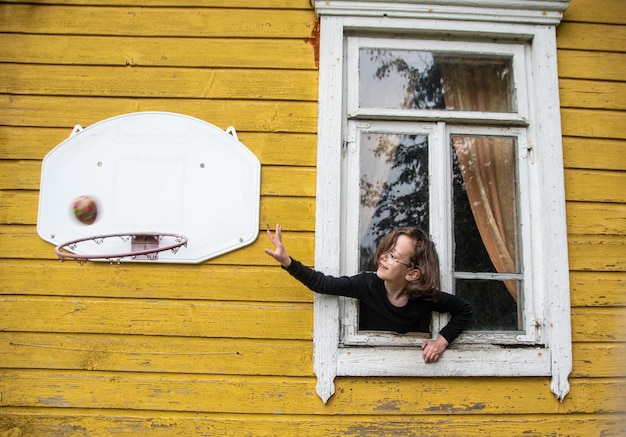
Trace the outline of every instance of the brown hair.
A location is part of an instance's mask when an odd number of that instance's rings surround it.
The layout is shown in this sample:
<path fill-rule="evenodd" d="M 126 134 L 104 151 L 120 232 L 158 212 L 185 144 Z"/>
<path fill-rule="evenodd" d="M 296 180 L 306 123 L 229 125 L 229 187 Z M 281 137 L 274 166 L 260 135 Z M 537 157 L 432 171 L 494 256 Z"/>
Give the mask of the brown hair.
<path fill-rule="evenodd" d="M 424 297 L 429 300 L 436 300 L 440 291 L 440 272 L 438 255 L 434 244 L 427 234 L 419 228 L 415 227 L 401 227 L 394 230 L 386 236 L 383 239 L 379 244 L 374 255 L 374 263 L 377 264 L 381 256 L 385 253 L 391 251 L 394 247 L 400 235 L 405 235 L 412 239 L 414 243 L 414 250 L 410 258 L 410 268 L 419 270 L 419 277 L 415 280 L 408 283 L 406 290 L 410 298 Z"/>

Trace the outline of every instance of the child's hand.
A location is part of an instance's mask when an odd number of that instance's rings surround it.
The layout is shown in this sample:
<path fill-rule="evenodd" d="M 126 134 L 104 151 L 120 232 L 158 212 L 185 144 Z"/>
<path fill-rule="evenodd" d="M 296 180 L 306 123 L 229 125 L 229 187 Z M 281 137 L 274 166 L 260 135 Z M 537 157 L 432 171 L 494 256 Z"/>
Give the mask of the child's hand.
<path fill-rule="evenodd" d="M 423 358 L 425 363 L 436 362 L 443 353 L 447 347 L 449 343 L 444 337 L 440 335 L 436 340 L 424 340 L 421 345 L 423 352 Z"/>
<path fill-rule="evenodd" d="M 287 254 L 286 250 L 282 242 L 282 227 L 277 223 L 276 228 L 275 236 L 274 237 L 269 229 L 267 231 L 268 236 L 270 240 L 275 247 L 273 251 L 269 249 L 264 249 L 264 252 L 273 258 L 277 261 L 281 263 L 282 266 L 287 267 L 291 264 L 291 258 Z"/>

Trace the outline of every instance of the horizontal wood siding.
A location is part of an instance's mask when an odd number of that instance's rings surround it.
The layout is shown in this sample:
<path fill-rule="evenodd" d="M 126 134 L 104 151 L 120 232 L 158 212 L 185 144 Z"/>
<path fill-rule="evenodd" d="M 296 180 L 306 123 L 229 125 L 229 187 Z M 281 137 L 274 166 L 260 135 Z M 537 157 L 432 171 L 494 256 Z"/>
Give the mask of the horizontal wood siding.
<path fill-rule="evenodd" d="M 312 369 L 312 294 L 301 285 L 286 280 L 285 274 L 262 250 L 267 245 L 264 234 L 254 244 L 199 265 L 128 265 L 60 263 L 49 244 L 40 239 L 36 229 L 42 159 L 52 148 L 67 138 L 77 123 L 85 127 L 112 116 L 144 110 L 172 111 L 197 117 L 224 129 L 234 125 L 241 141 L 262 161 L 260 231 L 282 222 L 293 254 L 309 264 L 313 261 L 314 246 L 317 109 L 317 20 L 308 0 L 151 1 L 107 0 L 99 2 L 70 1 L 0 2 L 0 338 L 0 435 L 46 436 L 93 435 L 240 435 L 246 427 L 251 435 L 276 435 L 285 426 L 280 420 L 266 423 L 267 416 L 284 411 L 287 429 L 315 428 L 315 422 L 304 427 L 291 419 L 313 408 L 322 416 L 327 414 L 316 399 Z M 256 412 L 262 420 L 247 427 Z M 200 417 L 215 418 L 203 424 Z"/>
<path fill-rule="evenodd" d="M 569 247 L 573 350 L 572 395 L 576 398 L 578 381 L 585 381 L 603 384 L 626 381 L 626 372 L 623 365 L 626 360 L 626 192 L 626 54 L 626 8 L 621 0 L 573 0 L 557 30 L 558 59 L 565 173 L 565 184 Z M 596 423 L 596 430 L 575 430 L 574 435 L 626 435 L 626 423 L 615 424 L 613 412 L 607 410 L 599 415 L 589 415 L 587 421 Z M 619 408 L 623 416 L 625 407 Z M 626 405 L 623 395 L 621 403 Z"/>
<path fill-rule="evenodd" d="M 35 2 L 5 1 L 0 3 L 0 413 L 0 436 L 144 435 L 149 436 L 436 436 L 535 435 L 617 436 L 626 434 L 626 255 L 626 152 L 625 126 L 626 16 L 621 0 L 572 0 L 557 34 L 562 112 L 572 309 L 573 369 L 570 392 L 562 404 L 549 392 L 550 378 L 337 378 L 336 393 L 325 406 L 315 393 L 316 379 L 312 372 L 313 305 L 311 292 L 291 278 L 263 253 L 265 234 L 249 246 L 198 265 L 162 265 L 59 262 L 51 245 L 40 239 L 36 229 L 41 160 L 49 150 L 68 137 L 75 124 L 85 126 L 122 113 L 151 110 L 185 113 L 224 128 L 233 125 L 241 141 L 262 161 L 260 231 L 283 224 L 291 255 L 313 265 L 315 221 L 315 182 L 318 78 L 316 17 L 308 0 L 44 0 Z"/>

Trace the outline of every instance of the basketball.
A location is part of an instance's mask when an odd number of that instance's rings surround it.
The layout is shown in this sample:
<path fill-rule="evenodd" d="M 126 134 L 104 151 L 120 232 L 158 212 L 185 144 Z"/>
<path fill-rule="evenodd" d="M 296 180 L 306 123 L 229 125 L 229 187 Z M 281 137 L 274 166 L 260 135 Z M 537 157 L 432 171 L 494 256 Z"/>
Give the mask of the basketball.
<path fill-rule="evenodd" d="M 93 197 L 84 195 L 76 198 L 73 203 L 73 211 L 76 218 L 83 224 L 90 225 L 94 223 L 97 217 L 98 211 L 97 205 Z"/>

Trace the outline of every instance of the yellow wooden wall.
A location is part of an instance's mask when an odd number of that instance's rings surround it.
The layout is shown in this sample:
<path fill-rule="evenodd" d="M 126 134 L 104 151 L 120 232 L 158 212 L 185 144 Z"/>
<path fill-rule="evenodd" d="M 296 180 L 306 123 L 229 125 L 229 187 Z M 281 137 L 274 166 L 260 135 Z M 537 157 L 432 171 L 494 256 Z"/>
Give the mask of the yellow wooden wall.
<path fill-rule="evenodd" d="M 145 110 L 180 112 L 225 128 L 234 125 L 241 139 L 262 161 L 260 230 L 282 222 L 292 255 L 313 264 L 317 106 L 316 18 L 308 0 L 47 0 L 25 3 L 0 1 L 0 436 L 217 435 L 233 436 L 532 435 L 626 435 L 625 243 L 626 209 L 625 75 L 626 67 L 625 15 L 621 0 L 573 0 L 558 34 L 571 275 L 574 367 L 570 393 L 562 404 L 549 391 L 550 378 L 338 378 L 337 391 L 326 406 L 317 398 L 312 367 L 312 295 L 274 264 L 261 250 L 267 246 L 263 233 L 255 244 L 199 265 L 153 265 L 58 262 L 50 245 L 39 238 L 36 231 L 39 180 L 42 156 L 67 137 L 76 123 L 85 127 L 114 115 Z"/>
<path fill-rule="evenodd" d="M 591 435 L 626 435 L 626 401 L 623 393 L 626 374 L 626 82 L 626 3 L 622 0 L 572 0 L 557 31 L 558 59 L 564 158 L 570 273 L 573 351 L 572 398 L 586 396 L 590 409 L 601 422 Z M 581 385 L 595 386 L 599 384 L 610 386 L 614 394 L 619 393 L 620 401 L 609 407 L 611 396 L 582 395 Z"/>

